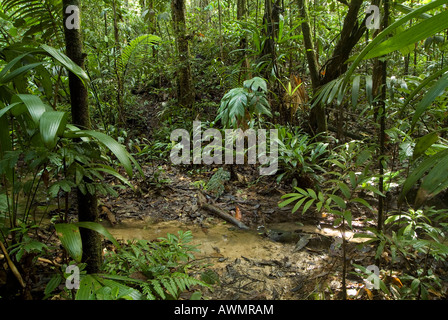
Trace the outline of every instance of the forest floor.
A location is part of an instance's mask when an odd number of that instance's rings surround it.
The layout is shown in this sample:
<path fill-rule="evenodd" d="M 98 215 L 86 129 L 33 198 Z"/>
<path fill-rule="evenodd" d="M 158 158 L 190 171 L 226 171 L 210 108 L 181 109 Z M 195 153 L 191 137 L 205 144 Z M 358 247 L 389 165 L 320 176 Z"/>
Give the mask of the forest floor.
<path fill-rule="evenodd" d="M 220 275 L 220 285 L 203 295 L 208 299 L 306 299 L 315 294 L 326 294 L 328 299 L 341 290 L 342 259 L 341 252 L 341 233 L 333 227 L 331 216 L 316 217 L 312 212 L 304 215 L 291 213 L 291 207 L 279 208 L 278 204 L 286 191 L 274 182 L 268 180 L 255 183 L 242 183 L 238 181 L 229 181 L 225 186 L 225 192 L 214 202 L 215 206 L 236 217 L 239 211 L 239 220 L 250 228 L 244 231 L 201 207 L 198 198 L 199 189 L 194 186 L 194 182 L 209 179 L 213 172 L 192 175 L 181 171 L 176 168 L 164 166 L 163 179 L 169 182 L 163 188 L 146 190 L 139 194 L 124 189 L 118 198 L 103 199 L 102 204 L 114 215 L 105 225 L 116 238 L 124 240 L 135 239 L 154 240 L 159 237 L 165 237 L 167 233 L 177 234 L 177 230 L 191 230 L 194 238 L 193 244 L 199 244 L 200 253 L 196 255 L 198 259 L 203 259 L 212 264 L 211 268 Z M 366 267 L 373 263 L 372 257 L 374 250 L 369 247 L 358 248 L 359 239 L 353 238 L 353 233 L 347 233 L 349 258 L 353 261 Z M 364 283 L 361 278 L 350 274 L 348 287 L 350 294 L 357 295 Z M 353 222 L 353 226 L 360 226 L 367 217 L 363 216 Z M 150 167 L 145 167 L 144 171 L 149 175 L 154 170 Z M 103 218 L 108 220 L 108 215 L 104 213 Z M 251 177 L 246 170 L 245 177 Z"/>
<path fill-rule="evenodd" d="M 210 166 L 172 166 L 162 159 L 142 166 L 146 177 L 134 182 L 138 191 L 122 190 L 119 197 L 103 199 L 103 218 L 107 219 L 112 213 L 112 221 L 106 222 L 110 232 L 118 239 L 145 239 L 150 240 L 165 236 L 169 233 L 176 234 L 178 230 L 192 230 L 194 244 L 198 244 L 200 252 L 196 255 L 198 259 L 204 259 L 220 277 L 220 284 L 203 294 L 206 299 L 337 299 L 342 291 L 342 271 L 341 232 L 333 226 L 333 215 L 318 216 L 311 210 L 304 214 L 292 213 L 292 205 L 282 208 L 278 206 L 282 196 L 291 191 L 291 186 L 277 183 L 274 176 L 260 176 L 257 167 L 245 165 L 224 168 L 232 173 L 230 180 L 224 183 L 224 189 L 218 198 L 203 190 L 218 168 Z M 360 238 L 353 238 L 353 234 L 375 219 L 373 213 L 354 209 L 358 213 L 353 221 L 354 230 L 346 233 L 348 257 L 350 261 L 367 267 L 374 263 L 375 248 L 368 246 L 358 246 Z M 142 97 L 142 106 L 144 100 L 152 101 L 150 107 L 143 110 L 147 125 L 142 128 L 147 139 L 152 139 L 160 124 L 161 108 L 154 104 L 153 97 Z M 348 272 L 347 287 L 351 297 L 365 298 L 363 279 Z M 243 230 L 202 206 L 200 199 L 204 194 L 208 203 L 231 216 L 246 226 L 249 230 Z"/>
<path fill-rule="evenodd" d="M 176 234 L 178 230 L 192 230 L 194 243 L 199 245 L 200 252 L 196 258 L 206 260 L 220 277 L 220 284 L 203 294 L 206 299 L 332 299 L 339 298 L 342 286 L 342 271 L 341 232 L 333 226 L 333 216 L 317 216 L 310 210 L 303 215 L 299 213 L 291 214 L 292 205 L 280 209 L 278 204 L 284 194 L 291 192 L 291 188 L 277 183 L 274 177 L 260 177 L 257 168 L 245 165 L 226 169 L 232 172 L 232 178 L 224 184 L 224 191 L 218 198 L 205 193 L 203 188 L 218 168 L 194 166 L 185 167 L 168 165 L 166 161 L 159 161 L 143 166 L 145 178 L 135 181 L 138 191 L 122 190 L 119 197 L 103 199 L 103 218 L 111 220 L 105 224 L 116 238 L 125 240 L 139 238 L 152 240 L 170 233 Z M 353 238 L 353 234 L 375 217 L 372 213 L 367 211 L 358 213 L 353 222 L 354 230 L 346 233 L 348 257 L 351 261 L 366 267 L 374 263 L 374 248 L 369 246 L 358 247 L 360 238 Z M 365 298 L 363 279 L 348 272 L 347 279 L 348 292 L 352 298 Z M 203 207 L 199 198 L 205 195 L 208 202 L 247 226 L 249 230 L 243 230 Z M 149 140 L 158 128 L 160 108 L 153 106 L 144 110 L 148 122 L 145 134 Z M 144 96 L 141 100 L 151 100 Z"/>

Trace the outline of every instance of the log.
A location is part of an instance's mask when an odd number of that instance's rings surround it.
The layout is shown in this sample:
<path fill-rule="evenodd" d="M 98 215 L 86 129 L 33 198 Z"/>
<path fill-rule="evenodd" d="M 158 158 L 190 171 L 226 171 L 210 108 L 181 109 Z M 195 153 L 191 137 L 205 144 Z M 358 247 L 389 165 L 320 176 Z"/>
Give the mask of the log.
<path fill-rule="evenodd" d="M 200 207 L 215 214 L 224 220 L 233 224 L 240 228 L 241 229 L 246 230 L 250 229 L 246 225 L 229 214 L 220 208 L 212 204 L 207 203 L 207 201 L 205 197 L 200 193 L 198 193 L 198 202 Z"/>

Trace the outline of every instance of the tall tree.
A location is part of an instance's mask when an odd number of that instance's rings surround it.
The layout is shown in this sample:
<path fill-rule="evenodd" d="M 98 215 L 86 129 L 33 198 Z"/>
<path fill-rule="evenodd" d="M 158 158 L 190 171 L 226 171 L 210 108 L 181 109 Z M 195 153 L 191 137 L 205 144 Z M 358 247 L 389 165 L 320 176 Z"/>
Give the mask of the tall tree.
<path fill-rule="evenodd" d="M 306 54 L 314 93 L 322 86 L 339 77 L 347 70 L 347 66 L 345 62 L 349 57 L 354 47 L 363 35 L 366 29 L 365 23 L 358 23 L 358 16 L 363 0 L 352 0 L 348 5 L 348 11 L 344 19 L 343 27 L 340 34 L 339 39 L 331 56 L 324 65 L 323 70 L 325 70 L 323 78 L 319 70 L 318 63 L 313 45 L 313 41 L 310 29 L 306 0 L 298 0 L 299 9 L 303 20 L 302 25 Z M 317 133 L 326 132 L 327 130 L 326 114 L 325 107 L 320 103 L 311 109 L 310 118 L 310 125 L 313 132 Z"/>
<path fill-rule="evenodd" d="M 192 36 L 187 35 L 185 14 L 186 9 L 185 0 L 171 0 L 171 8 L 174 32 L 176 40 L 177 54 L 178 60 L 179 62 L 177 70 L 177 89 L 178 103 L 183 107 L 188 108 L 192 108 L 195 98 L 195 92 L 193 84 L 190 60 L 189 40 Z"/>
<path fill-rule="evenodd" d="M 83 69 L 85 68 L 85 55 L 83 52 L 83 44 L 80 26 L 80 13 L 81 5 L 80 0 L 63 0 L 64 31 L 65 31 L 66 52 L 67 56 Z M 69 84 L 71 103 L 72 122 L 79 127 L 83 129 L 91 129 L 90 115 L 88 101 L 88 93 L 87 89 L 81 80 L 74 74 L 69 72 Z M 99 234 L 91 230 L 81 228 L 81 233 L 83 249 L 83 261 L 87 263 L 87 271 L 90 273 L 95 273 L 99 271 L 101 264 L 102 255 L 101 250 L 101 240 Z M 77 190 L 78 210 L 78 221 L 98 222 L 98 205 L 97 196 L 88 192 L 84 194 L 79 190 Z M 73 27 L 71 22 L 74 14 L 78 16 L 79 25 Z M 73 11 L 66 9 L 70 6 L 77 9 Z"/>

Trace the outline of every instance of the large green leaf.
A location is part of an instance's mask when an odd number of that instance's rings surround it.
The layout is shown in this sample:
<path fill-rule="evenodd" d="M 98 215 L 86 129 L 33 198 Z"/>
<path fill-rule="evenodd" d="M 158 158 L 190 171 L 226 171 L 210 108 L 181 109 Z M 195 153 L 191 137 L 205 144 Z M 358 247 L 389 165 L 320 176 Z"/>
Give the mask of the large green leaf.
<path fill-rule="evenodd" d="M 63 246 L 72 259 L 80 264 L 82 257 L 82 242 L 80 232 L 78 226 L 71 224 L 56 224 L 55 227 L 58 236 Z"/>
<path fill-rule="evenodd" d="M 95 299 L 93 295 L 95 291 L 101 288 L 101 283 L 99 282 L 98 281 L 94 275 L 84 275 L 81 280 L 78 291 L 76 293 L 75 299 L 78 300 L 90 300 Z"/>
<path fill-rule="evenodd" d="M 43 43 L 40 47 L 47 53 L 79 78 L 84 84 L 87 88 L 88 81 L 89 83 L 89 78 L 86 72 L 79 66 L 68 57 L 66 55 L 54 48 L 44 44 Z"/>
<path fill-rule="evenodd" d="M 422 184 L 417 194 L 415 201 L 415 207 L 417 208 L 421 206 L 424 202 L 431 198 L 435 196 L 442 191 L 448 186 L 448 170 L 447 172 L 448 164 L 448 156 L 443 157 L 431 170 L 423 180 Z"/>
<path fill-rule="evenodd" d="M 370 51 L 368 53 L 363 59 L 369 59 L 382 56 L 410 45 L 416 43 L 448 28 L 448 11 L 442 11 L 442 12 L 417 24 L 416 24 L 402 32 L 397 34 L 383 42 Z"/>
<path fill-rule="evenodd" d="M 34 95 L 28 94 L 18 94 L 12 98 L 12 102 L 22 102 L 28 111 L 34 123 L 38 126 L 41 116 L 47 111 L 52 111 L 51 107 L 45 105 L 39 97 Z M 17 116 L 17 115 L 21 114 L 24 110 L 20 108 L 13 108 L 12 111 L 13 115 Z"/>
<path fill-rule="evenodd" d="M 425 96 L 416 107 L 416 112 L 415 112 L 412 120 L 411 127 L 414 127 L 420 117 L 432 103 L 433 101 L 445 91 L 448 86 L 448 71 L 446 74 L 439 79 L 436 83 L 428 92 Z"/>
<path fill-rule="evenodd" d="M 419 92 L 433 80 L 438 78 L 447 72 L 448 72 L 448 66 L 446 66 L 446 67 L 434 73 L 427 77 L 409 94 L 407 98 L 403 103 L 403 105 L 400 111 L 400 115 L 402 114 L 409 103 Z"/>
<path fill-rule="evenodd" d="M 90 130 L 80 130 L 76 128 L 75 130 L 71 129 L 71 131 L 66 133 L 65 137 L 76 138 L 81 138 L 85 137 L 94 138 L 108 148 L 117 158 L 123 166 L 129 176 L 133 177 L 133 168 L 137 169 L 140 175 L 144 175 L 142 170 L 140 166 L 136 160 L 127 151 L 122 144 L 119 143 L 114 139 L 106 134 Z M 68 127 L 69 129 L 74 127 Z"/>
<path fill-rule="evenodd" d="M 92 222 L 78 222 L 74 224 L 75 226 L 84 228 L 92 230 L 97 232 L 105 237 L 109 240 L 118 248 L 120 248 L 120 245 L 105 227 L 98 223 Z"/>
<path fill-rule="evenodd" d="M 436 131 L 426 135 L 418 139 L 415 148 L 414 147 L 413 159 L 417 159 L 420 156 L 437 141 L 439 137 Z"/>
<path fill-rule="evenodd" d="M 347 72 L 346 72 L 343 84 L 340 89 L 341 90 L 345 89 L 354 71 L 359 65 L 362 60 L 378 45 L 396 29 L 412 19 L 419 17 L 421 14 L 438 7 L 441 7 L 446 4 L 446 0 L 436 0 L 424 5 L 417 8 L 403 17 L 397 20 L 380 33 L 362 50 L 360 54 L 349 59 L 348 61 L 354 61 Z M 400 37 L 398 33 L 395 37 Z"/>
<path fill-rule="evenodd" d="M 255 77 L 249 80 L 246 80 L 243 84 L 244 87 L 249 89 L 253 91 L 258 91 L 260 88 L 261 90 L 261 91 L 266 93 L 268 91 L 267 88 L 267 84 L 265 80 L 259 77 Z"/>
<path fill-rule="evenodd" d="M 65 130 L 68 116 L 68 114 L 64 112 L 54 111 L 50 111 L 42 114 L 40 121 L 40 132 L 42 139 L 44 143 L 47 148 L 52 149 L 56 146 L 58 137 L 61 136 L 64 131 Z"/>
<path fill-rule="evenodd" d="M 4 84 L 7 83 L 17 77 L 29 71 L 30 70 L 39 66 L 43 63 L 40 62 L 38 63 L 28 64 L 19 68 L 16 69 L 5 75 L 1 77 L 0 78 L 0 84 Z"/>
<path fill-rule="evenodd" d="M 424 174 L 434 167 L 443 159 L 448 157 L 448 150 L 443 150 L 425 160 L 413 171 L 411 173 L 405 181 L 403 185 L 402 192 L 399 197 L 398 202 L 400 205 L 404 200 L 406 195 L 417 182 L 419 180 L 424 176 Z M 446 172 L 446 167 L 445 170 Z"/>

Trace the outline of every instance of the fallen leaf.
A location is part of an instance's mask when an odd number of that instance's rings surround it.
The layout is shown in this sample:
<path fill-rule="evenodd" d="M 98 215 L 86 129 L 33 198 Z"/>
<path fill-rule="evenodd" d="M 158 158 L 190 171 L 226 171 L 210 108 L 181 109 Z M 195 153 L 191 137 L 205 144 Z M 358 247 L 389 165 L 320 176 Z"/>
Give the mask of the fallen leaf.
<path fill-rule="evenodd" d="M 400 288 L 404 286 L 403 285 L 399 278 L 395 276 L 390 276 L 388 280 L 393 284 Z"/>
<path fill-rule="evenodd" d="M 242 217 L 241 211 L 240 210 L 238 206 L 236 206 L 235 217 L 237 220 L 241 221 Z"/>
<path fill-rule="evenodd" d="M 372 300 L 373 300 L 373 294 L 369 289 L 365 288 L 364 287 L 365 292 L 366 292 L 369 299 Z"/>

